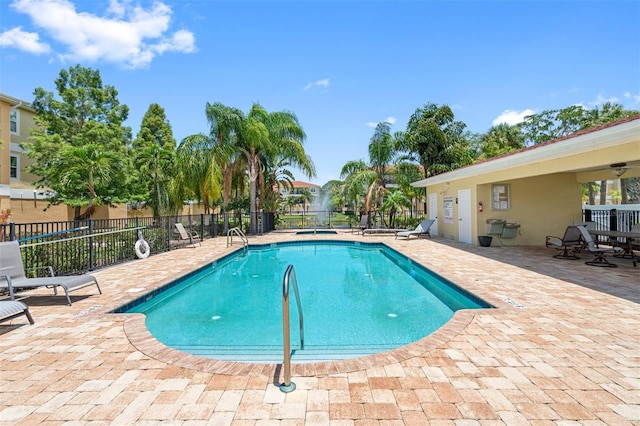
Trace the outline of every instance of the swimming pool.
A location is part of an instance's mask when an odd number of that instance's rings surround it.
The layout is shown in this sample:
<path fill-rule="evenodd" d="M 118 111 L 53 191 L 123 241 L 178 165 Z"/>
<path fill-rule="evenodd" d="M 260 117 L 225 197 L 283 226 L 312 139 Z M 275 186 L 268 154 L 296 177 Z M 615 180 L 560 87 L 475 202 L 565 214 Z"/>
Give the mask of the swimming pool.
<path fill-rule="evenodd" d="M 291 263 L 295 267 L 304 316 L 305 349 L 299 350 L 298 316 L 296 304 L 291 302 L 291 340 L 294 351 L 292 362 L 320 361 L 352 358 L 397 348 L 425 337 L 446 323 L 456 310 L 486 308 L 491 305 L 436 275 L 384 245 L 377 243 L 315 241 L 250 246 L 247 254 L 238 251 L 113 311 L 145 314 L 147 329 L 163 344 L 191 354 L 225 360 L 260 362 L 282 362 L 282 280 L 285 269 Z"/>

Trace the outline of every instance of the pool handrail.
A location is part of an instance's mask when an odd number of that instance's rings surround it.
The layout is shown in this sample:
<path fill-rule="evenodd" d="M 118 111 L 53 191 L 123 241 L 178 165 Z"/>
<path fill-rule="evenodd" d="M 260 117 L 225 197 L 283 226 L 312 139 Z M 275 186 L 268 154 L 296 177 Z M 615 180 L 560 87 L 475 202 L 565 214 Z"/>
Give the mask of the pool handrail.
<path fill-rule="evenodd" d="M 243 231 L 239 228 L 238 227 L 234 227 L 234 228 L 229 229 L 227 233 L 227 247 L 228 247 L 233 244 L 233 236 L 234 234 L 240 237 L 243 243 L 245 250 L 248 248 L 248 240 L 246 236 Z"/>
<path fill-rule="evenodd" d="M 283 332 L 283 346 L 284 358 L 283 362 L 284 370 L 284 381 L 280 386 L 281 392 L 290 392 L 296 389 L 296 385 L 291 380 L 291 372 L 290 365 L 291 361 L 290 338 L 289 303 L 289 284 L 291 283 L 293 287 L 299 315 L 300 349 L 304 349 L 304 324 L 301 304 L 294 267 L 291 263 L 286 270 L 283 279 Z"/>

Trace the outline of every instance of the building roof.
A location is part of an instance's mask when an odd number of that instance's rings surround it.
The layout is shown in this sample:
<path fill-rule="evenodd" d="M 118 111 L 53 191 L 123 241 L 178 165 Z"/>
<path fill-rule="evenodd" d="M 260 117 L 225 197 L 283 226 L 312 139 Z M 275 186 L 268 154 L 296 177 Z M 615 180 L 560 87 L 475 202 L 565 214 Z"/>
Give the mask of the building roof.
<path fill-rule="evenodd" d="M 292 184 L 294 188 L 309 188 L 313 187 L 316 188 L 320 188 L 320 185 L 299 181 L 293 181 Z"/>
<path fill-rule="evenodd" d="M 629 144 L 640 143 L 640 114 L 574 133 L 566 136 L 483 160 L 467 166 L 421 180 L 413 183 L 412 186 L 422 187 L 497 171 L 506 170 L 560 158 L 572 156 L 625 144 Z M 615 161 L 605 158 L 598 164 L 593 164 L 579 168 L 573 167 L 570 162 L 564 164 L 562 169 L 548 169 L 549 173 L 566 171 L 577 172 L 588 172 L 596 170 L 606 170 L 613 163 L 620 162 L 635 167 L 640 167 L 640 149 L 632 149 L 625 152 L 625 156 Z"/>
<path fill-rule="evenodd" d="M 13 108 L 21 108 L 32 111 L 35 111 L 31 103 L 27 101 L 19 99 L 4 93 L 0 92 L 0 101 L 6 102 Z"/>

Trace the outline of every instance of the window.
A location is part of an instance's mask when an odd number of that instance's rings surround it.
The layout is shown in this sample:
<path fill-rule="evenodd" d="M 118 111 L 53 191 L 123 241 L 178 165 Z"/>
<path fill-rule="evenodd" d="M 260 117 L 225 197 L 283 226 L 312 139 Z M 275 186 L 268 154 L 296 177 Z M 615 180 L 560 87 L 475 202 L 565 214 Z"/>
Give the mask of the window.
<path fill-rule="evenodd" d="M 11 154 L 10 159 L 10 178 L 13 179 L 19 179 L 19 157 Z"/>
<path fill-rule="evenodd" d="M 510 185 L 506 184 L 501 184 L 499 185 L 492 185 L 492 210 L 510 210 Z"/>
<path fill-rule="evenodd" d="M 17 110 L 10 110 L 10 132 L 14 134 L 19 134 L 19 115 Z"/>

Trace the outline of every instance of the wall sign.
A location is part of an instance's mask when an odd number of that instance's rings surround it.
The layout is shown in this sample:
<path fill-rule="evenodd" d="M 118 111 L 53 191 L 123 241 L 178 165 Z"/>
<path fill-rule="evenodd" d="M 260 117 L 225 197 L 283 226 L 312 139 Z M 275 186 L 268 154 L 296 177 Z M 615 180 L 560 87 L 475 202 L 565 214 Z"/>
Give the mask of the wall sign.
<path fill-rule="evenodd" d="M 492 210 L 510 210 L 510 185 L 506 184 L 501 184 L 499 185 L 492 185 Z"/>
<path fill-rule="evenodd" d="M 453 211 L 453 196 L 444 196 L 443 204 L 444 210 L 444 217 L 443 222 L 446 223 L 452 223 L 454 222 Z"/>

